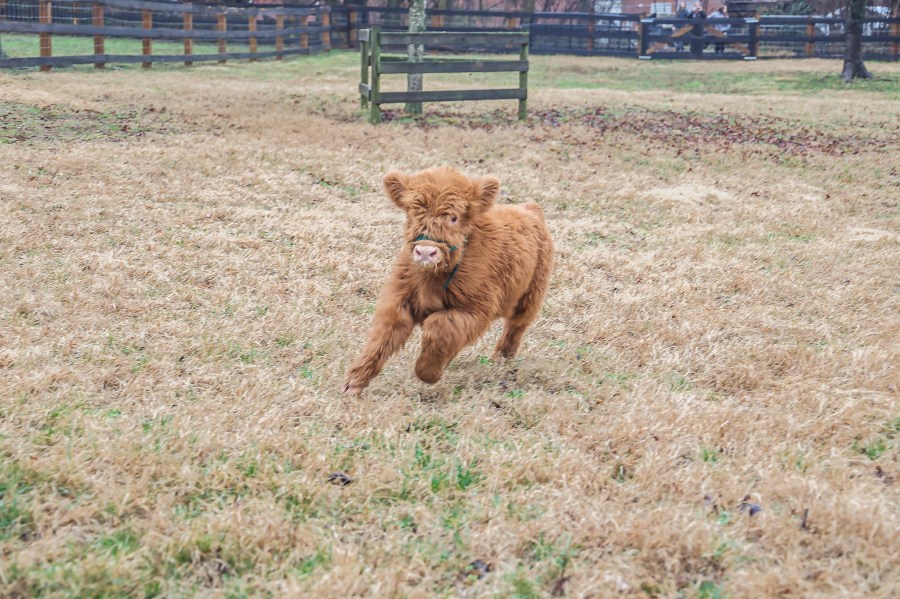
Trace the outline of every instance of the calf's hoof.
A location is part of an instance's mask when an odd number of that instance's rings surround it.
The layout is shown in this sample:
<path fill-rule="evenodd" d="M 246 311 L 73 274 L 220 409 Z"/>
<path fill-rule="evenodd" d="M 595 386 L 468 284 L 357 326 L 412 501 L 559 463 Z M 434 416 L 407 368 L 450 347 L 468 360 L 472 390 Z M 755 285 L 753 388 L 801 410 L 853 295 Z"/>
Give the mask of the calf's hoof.
<path fill-rule="evenodd" d="M 356 380 L 352 379 L 348 379 L 345 383 L 343 387 L 342 394 L 349 396 L 357 396 L 365 389 L 367 385 Z"/>
<path fill-rule="evenodd" d="M 433 367 L 434 366 L 417 363 L 415 370 L 416 376 L 422 381 L 428 384 L 433 384 L 440 380 L 443 373 L 442 369 Z"/>

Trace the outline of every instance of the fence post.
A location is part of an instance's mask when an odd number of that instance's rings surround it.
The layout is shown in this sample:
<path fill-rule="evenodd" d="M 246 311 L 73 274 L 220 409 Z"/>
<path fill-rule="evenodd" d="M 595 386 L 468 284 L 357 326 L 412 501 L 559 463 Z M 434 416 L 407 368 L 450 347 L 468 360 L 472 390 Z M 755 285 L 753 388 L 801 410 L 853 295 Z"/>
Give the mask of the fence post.
<path fill-rule="evenodd" d="M 152 29 L 152 12 L 148 9 L 144 9 L 142 15 L 142 28 L 146 30 Z M 145 56 L 152 56 L 152 38 L 143 38 L 142 43 L 142 54 Z M 152 61 L 147 61 L 142 63 L 142 68 L 149 69 L 152 65 Z"/>
<path fill-rule="evenodd" d="M 533 34 L 535 17 L 533 9 L 529 14 L 528 21 L 528 40 L 529 46 L 533 44 Z"/>
<path fill-rule="evenodd" d="M 696 22 L 692 25 L 690 45 L 690 53 L 698 57 L 702 56 L 704 48 L 704 43 L 702 38 L 705 36 L 705 27 L 703 21 L 706 20 L 701 20 Z"/>
<path fill-rule="evenodd" d="M 589 15 L 588 30 L 589 36 L 587 42 L 587 49 L 589 52 L 593 52 L 595 44 L 595 40 L 596 20 L 594 17 L 594 7 L 595 5 L 592 1 L 591 5 L 591 9 Z"/>
<path fill-rule="evenodd" d="M 357 41 L 358 37 L 357 33 L 358 29 L 354 27 L 357 16 L 357 12 L 352 11 L 348 13 L 347 20 L 347 40 L 348 48 L 352 48 Z"/>
<path fill-rule="evenodd" d="M 300 49 L 308 49 L 309 45 L 309 34 L 305 32 L 300 35 Z M 311 19 L 310 15 L 305 15 L 307 16 L 302 17 L 301 22 L 303 28 L 307 28 Z"/>
<path fill-rule="evenodd" d="M 748 26 L 749 39 L 748 48 L 749 52 L 748 56 L 745 56 L 744 60 L 757 60 L 758 56 L 758 41 L 759 33 L 758 29 L 759 25 L 759 20 L 754 18 L 749 18 L 745 20 Z"/>
<path fill-rule="evenodd" d="M 250 35 L 249 40 L 249 52 L 254 55 L 257 53 L 257 38 L 253 35 L 257 30 L 257 14 L 250 14 L 248 17 L 248 31 Z M 254 62 L 258 59 L 252 56 L 251 55 L 250 62 Z"/>
<path fill-rule="evenodd" d="M 331 47 L 330 30 L 331 25 L 330 12 L 325 11 L 322 15 L 322 27 L 327 28 L 322 32 L 321 37 L 323 51 L 330 51 Z"/>
<path fill-rule="evenodd" d="M 184 40 L 184 55 L 193 55 L 193 22 L 192 5 L 187 3 L 188 10 L 183 14 L 183 29 L 187 34 Z M 186 60 L 184 65 L 190 67 L 194 63 L 190 60 Z"/>
<path fill-rule="evenodd" d="M 105 22 L 104 11 L 104 5 L 99 2 L 94 2 L 92 5 L 92 25 L 95 27 L 103 27 Z M 105 54 L 105 37 L 102 35 L 94 35 L 93 41 L 94 43 L 94 52 L 95 56 L 101 56 Z M 94 64 L 95 68 L 104 68 L 106 63 L 99 60 Z"/>
<path fill-rule="evenodd" d="M 638 22 L 638 58 L 648 58 L 649 40 L 647 33 L 647 25 L 650 20 L 648 19 L 640 19 Z"/>
<path fill-rule="evenodd" d="M 52 9 L 50 0 L 40 0 L 39 5 L 39 23 L 49 25 L 52 21 Z M 45 58 L 52 57 L 52 37 L 50 33 L 41 33 L 39 37 L 40 41 L 40 57 Z M 40 71 L 47 72 L 51 70 L 51 64 L 40 65 Z"/>
<path fill-rule="evenodd" d="M 219 13 L 217 16 L 217 31 L 223 33 L 227 32 L 227 17 L 225 13 Z M 227 53 L 227 40 L 222 36 L 218 41 L 218 52 L 221 56 Z M 223 56 L 218 62 L 218 64 L 225 64 L 227 59 Z"/>
<path fill-rule="evenodd" d="M 900 22 L 894 22 L 891 26 L 892 35 L 895 37 L 900 37 Z M 892 46 L 892 50 L 893 56 L 895 60 L 898 58 L 898 54 L 900 54 L 900 41 L 895 41 Z M 893 18 L 900 18 L 900 9 L 899 7 L 896 14 L 892 15 Z"/>
<path fill-rule="evenodd" d="M 812 58 L 814 55 L 814 43 L 812 39 L 815 34 L 815 26 L 811 18 L 808 18 L 807 28 L 806 33 L 807 37 L 807 41 L 805 46 L 806 54 L 807 58 Z"/>
<path fill-rule="evenodd" d="M 518 120 L 522 121 L 527 119 L 527 95 L 528 74 L 527 70 L 519 72 L 519 89 L 524 90 L 526 94 L 526 98 L 519 99 L 518 106 Z M 520 61 L 528 61 L 529 44 L 526 42 L 521 45 L 520 54 Z"/>
<path fill-rule="evenodd" d="M 380 88 L 380 27 L 371 27 L 370 32 L 371 63 L 372 79 L 370 105 L 370 115 L 369 122 L 372 124 L 377 124 L 381 122 L 381 114 L 379 102 Z"/>
<path fill-rule="evenodd" d="M 275 39 L 276 45 L 276 51 L 279 52 L 276 56 L 276 60 L 279 61 L 283 60 L 283 56 L 280 52 L 283 52 L 284 46 L 284 40 L 283 36 L 278 35 Z M 278 14 L 280 15 L 276 15 L 276 31 L 283 31 L 284 27 L 284 15 Z"/>
<path fill-rule="evenodd" d="M 360 78 L 362 85 L 368 85 L 369 81 L 369 68 L 370 64 L 369 49 L 369 41 L 370 37 L 363 35 L 360 38 L 360 43 L 361 65 Z M 364 109 L 368 107 L 368 97 L 361 95 L 361 108 Z"/>

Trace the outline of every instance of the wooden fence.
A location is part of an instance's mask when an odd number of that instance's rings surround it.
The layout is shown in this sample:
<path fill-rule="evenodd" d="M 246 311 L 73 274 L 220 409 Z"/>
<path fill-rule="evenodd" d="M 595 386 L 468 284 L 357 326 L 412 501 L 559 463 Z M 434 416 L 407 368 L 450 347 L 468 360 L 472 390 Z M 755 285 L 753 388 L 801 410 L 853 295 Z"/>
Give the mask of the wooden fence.
<path fill-rule="evenodd" d="M 376 26 L 387 32 L 406 30 L 407 9 L 357 6 L 327 7 L 257 5 L 208 5 L 185 2 L 130 0 L 0 0 L 0 33 L 36 34 L 40 39 L 38 56 L 0 58 L 0 67 L 65 66 L 81 64 L 141 63 L 147 68 L 154 62 L 183 62 L 188 65 L 200 61 L 253 60 L 319 52 L 335 47 L 357 48 L 360 30 Z M 666 18 L 643 19 L 635 14 L 561 13 L 501 11 L 429 10 L 430 31 L 494 33 L 499 32 L 527 32 L 530 54 L 555 54 L 624 56 L 647 58 L 692 59 L 819 58 L 842 58 L 844 50 L 845 20 L 820 17 L 763 16 L 757 19 L 739 19 L 695 21 Z M 863 55 L 866 60 L 900 60 L 900 18 L 867 18 L 863 30 Z M 54 55 L 53 36 L 93 37 L 94 53 L 72 56 Z M 141 40 L 140 54 L 106 54 L 106 38 L 128 38 Z M 153 54 L 155 40 L 173 40 L 183 43 L 183 53 Z M 215 51 L 195 52 L 194 44 L 216 44 Z"/>
<path fill-rule="evenodd" d="M 363 107 L 370 106 L 369 122 L 376 124 L 381 121 L 381 105 L 391 103 L 414 103 L 440 101 L 462 101 L 512 99 L 518 100 L 518 119 L 525 120 L 527 113 L 528 33 L 491 33 L 428 32 L 422 33 L 382 32 L 377 28 L 364 29 L 359 32 L 361 52 L 361 80 L 359 88 Z M 481 72 L 518 72 L 518 87 L 502 89 L 455 90 L 381 92 L 381 77 L 386 74 L 437 73 L 476 73 Z M 383 47 L 389 46 L 406 48 L 410 44 L 448 49 L 462 46 L 466 50 L 477 47 L 489 52 L 508 51 L 510 46 L 519 47 L 519 60 L 479 60 L 427 57 L 421 62 L 408 62 L 405 56 L 383 56 L 382 51 Z"/>
<path fill-rule="evenodd" d="M 531 54 L 555 54 L 645 57 L 676 59 L 759 58 L 843 58 L 846 20 L 838 18 L 795 16 L 763 16 L 752 19 L 704 20 L 702 30 L 696 29 L 697 21 L 664 17 L 649 19 L 636 14 L 615 14 L 584 12 L 561 13 L 504 11 L 428 10 L 429 30 L 457 32 L 528 31 Z M 356 47 L 358 29 L 379 25 L 383 31 L 398 31 L 407 29 L 407 10 L 403 8 L 344 6 L 333 8 L 333 35 L 343 47 Z M 868 60 L 900 60 L 900 18 L 866 18 L 862 39 L 864 58 Z M 689 25 L 689 29 L 673 39 L 667 39 Z M 722 35 L 718 26 L 729 26 L 730 31 Z"/>
<path fill-rule="evenodd" d="M 38 67 L 45 71 L 52 67 L 93 64 L 100 69 L 108 63 L 140 63 L 147 69 L 155 62 L 183 62 L 188 66 L 199 61 L 216 61 L 220 63 L 235 59 L 255 60 L 274 57 L 278 61 L 285 56 L 304 54 L 330 49 L 332 26 L 328 7 L 308 8 L 282 6 L 234 7 L 137 0 L 38 0 L 16 4 L 22 11 L 13 14 L 11 0 L 0 0 L 0 33 L 38 34 L 40 39 L 38 57 L 0 58 L 0 67 Z M 57 56 L 53 55 L 53 36 L 93 37 L 93 54 Z M 141 54 L 106 54 L 106 38 L 141 39 Z M 153 54 L 154 40 L 175 40 L 183 43 L 184 52 L 179 54 Z M 194 52 L 195 41 L 217 44 L 217 51 L 199 54 Z M 229 51 L 229 44 L 246 46 L 246 51 Z M 37 5 L 37 20 L 33 19 L 34 12 L 26 10 L 29 5 Z M 261 45 L 271 46 L 270 50 L 260 50 Z"/>
<path fill-rule="evenodd" d="M 660 19 L 642 19 L 641 26 L 639 58 L 644 59 L 656 58 L 731 59 L 756 60 L 759 56 L 759 20 L 755 18 L 711 19 L 700 20 L 694 19 Z"/>

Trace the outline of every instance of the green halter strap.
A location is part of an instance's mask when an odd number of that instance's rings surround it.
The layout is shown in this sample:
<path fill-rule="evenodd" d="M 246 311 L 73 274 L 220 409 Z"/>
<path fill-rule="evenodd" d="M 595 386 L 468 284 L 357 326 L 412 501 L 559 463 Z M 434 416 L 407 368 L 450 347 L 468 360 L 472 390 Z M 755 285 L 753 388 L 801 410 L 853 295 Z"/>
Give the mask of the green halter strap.
<path fill-rule="evenodd" d="M 449 244 L 445 242 L 433 239 L 423 234 L 417 237 L 414 242 L 425 240 L 432 241 L 443 244 L 448 246 L 451 253 L 457 251 L 458 247 Z M 457 272 L 461 263 L 461 259 L 450 273 L 450 275 L 443 285 L 443 289 L 446 290 Z M 467 238 L 464 238 L 463 248 L 467 242 Z"/>

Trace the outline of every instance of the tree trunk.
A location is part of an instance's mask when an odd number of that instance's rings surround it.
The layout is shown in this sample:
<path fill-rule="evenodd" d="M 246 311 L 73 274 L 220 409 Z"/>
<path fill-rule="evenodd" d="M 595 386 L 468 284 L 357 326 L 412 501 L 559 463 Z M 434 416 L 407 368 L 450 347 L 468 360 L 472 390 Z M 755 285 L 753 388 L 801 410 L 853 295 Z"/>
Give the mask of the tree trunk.
<path fill-rule="evenodd" d="M 847 17 L 845 28 L 846 39 L 845 46 L 845 53 L 842 76 L 843 82 L 848 83 L 855 78 L 871 78 L 872 76 L 867 70 L 862 59 L 862 43 L 863 23 L 866 13 L 866 0 L 848 0 Z"/>
<path fill-rule="evenodd" d="M 426 12 L 425 9 L 425 0 L 410 0 L 409 17 L 409 24 L 408 31 L 411 33 L 419 33 L 425 31 Z M 422 62 L 424 57 L 424 46 L 420 44 L 410 44 L 408 47 L 408 62 Z M 422 78 L 422 74 L 408 74 L 407 91 L 421 91 L 423 87 Z M 416 102 L 414 103 L 406 103 L 405 108 L 406 112 L 412 114 L 422 114 L 422 102 Z"/>

